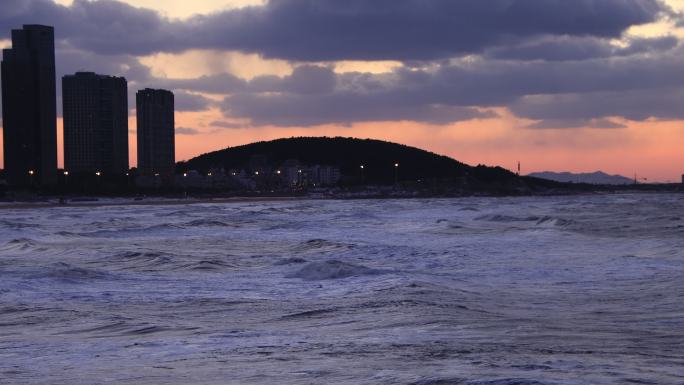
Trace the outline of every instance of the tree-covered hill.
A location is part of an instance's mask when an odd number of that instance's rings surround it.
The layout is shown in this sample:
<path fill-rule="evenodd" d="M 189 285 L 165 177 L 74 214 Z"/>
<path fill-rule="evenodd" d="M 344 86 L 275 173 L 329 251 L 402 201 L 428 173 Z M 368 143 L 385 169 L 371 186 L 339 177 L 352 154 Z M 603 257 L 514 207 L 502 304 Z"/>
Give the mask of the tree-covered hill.
<path fill-rule="evenodd" d="M 531 178 L 521 178 L 511 172 L 498 167 L 470 166 L 448 157 L 405 145 L 377 140 L 334 137 L 296 137 L 256 143 L 234 147 L 202 155 L 177 165 L 179 172 L 194 170 L 205 173 L 214 168 L 222 168 L 226 170 L 243 169 L 249 170 L 250 164 L 257 158 L 264 160 L 275 169 L 288 160 L 297 160 L 306 165 L 329 165 L 339 167 L 344 183 L 387 184 L 393 183 L 396 177 L 403 183 L 415 182 L 428 183 L 453 183 L 476 188 L 480 187 L 510 189 L 524 189 L 538 185 L 549 185 L 542 181 Z M 396 175 L 395 164 L 400 164 Z"/>

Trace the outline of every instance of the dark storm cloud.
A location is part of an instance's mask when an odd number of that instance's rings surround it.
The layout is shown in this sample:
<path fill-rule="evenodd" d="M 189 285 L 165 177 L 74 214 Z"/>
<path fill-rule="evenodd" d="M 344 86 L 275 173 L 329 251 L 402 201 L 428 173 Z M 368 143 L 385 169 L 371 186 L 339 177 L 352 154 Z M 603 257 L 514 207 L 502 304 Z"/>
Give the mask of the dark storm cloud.
<path fill-rule="evenodd" d="M 621 38 L 628 27 L 666 17 L 679 18 L 659 0 L 283 0 L 273 0 L 263 6 L 224 11 L 183 20 L 168 20 L 155 12 L 111 0 L 88 1 L 76 0 L 72 6 L 60 6 L 48 0 L 4 0 L 0 5 L 0 38 L 25 23 L 44 23 L 56 26 L 58 76 L 83 70 L 126 77 L 129 81 L 129 103 L 134 107 L 136 90 L 147 87 L 172 89 L 175 93 L 178 111 L 204 111 L 215 103 L 200 93 L 226 96 L 220 106 L 227 116 L 251 122 L 239 127 L 263 124 L 298 126 L 384 120 L 393 121 L 406 120 L 437 124 L 494 116 L 489 107 L 508 107 L 519 116 L 536 120 L 532 128 L 588 127 L 609 128 L 620 125 L 605 117 L 620 116 L 635 120 L 679 118 L 681 114 L 684 54 L 675 37 L 650 38 L 626 37 L 627 46 L 618 47 L 610 43 L 611 38 Z M 229 74 L 214 74 L 188 79 L 158 78 L 135 56 L 161 52 L 177 52 L 199 48 L 242 51 L 293 61 L 296 68 L 290 76 L 261 76 L 248 81 Z M 393 59 L 403 61 L 406 65 L 386 74 L 354 73 L 336 74 L 329 66 L 301 64 L 339 60 Z"/>
<path fill-rule="evenodd" d="M 76 72 L 94 72 L 107 75 L 124 77 L 128 82 L 128 98 L 129 108 L 134 109 L 136 101 L 136 91 L 145 88 L 166 88 L 174 91 L 176 111 L 205 111 L 214 103 L 209 99 L 196 92 L 209 93 L 220 89 L 221 93 L 225 93 L 229 90 L 240 89 L 233 84 L 246 83 L 231 75 L 221 75 L 191 79 L 173 79 L 157 78 L 152 75 L 150 68 L 142 64 L 136 57 L 128 55 L 102 55 L 68 47 L 58 47 L 56 51 L 57 97 L 58 116 L 62 116 L 61 87 L 61 79 L 63 75 L 72 74 Z M 194 92 L 186 92 L 187 89 Z"/>
<path fill-rule="evenodd" d="M 98 53 L 117 54 L 131 54 L 135 55 L 171 49 L 175 35 L 174 28 L 176 24 L 161 17 L 153 10 L 137 8 L 121 2 L 110 0 L 91 1 L 77 0 L 70 6 L 59 5 L 49 0 L 3 0 L 0 15 L 0 32 L 7 38 L 11 28 L 20 28 L 22 24 L 45 24 L 55 26 L 56 39 L 66 42 L 73 47 Z"/>
<path fill-rule="evenodd" d="M 656 57 L 644 56 L 549 63 L 543 62 L 491 61 L 485 60 L 442 66 L 435 70 L 414 70 L 401 68 L 390 74 L 377 75 L 356 73 L 336 74 L 327 68 L 296 70 L 292 76 L 257 78 L 247 83 L 244 90 L 228 96 L 221 107 L 228 116 L 252 119 L 253 124 L 296 125 L 306 126 L 330 123 L 349 123 L 361 121 L 408 120 L 438 124 L 468 119 L 490 117 L 480 108 L 495 107 L 511 107 L 518 116 L 538 120 L 552 120 L 566 124 L 572 120 L 586 120 L 612 116 L 621 116 L 636 120 L 653 118 L 667 119 L 682 116 L 680 89 L 684 88 L 684 79 L 681 75 L 684 62 L 680 49 L 669 54 Z M 304 92 L 295 85 L 300 81 L 318 92 Z M 554 122 L 539 124 L 549 126 Z"/>
<path fill-rule="evenodd" d="M 222 49 L 258 53 L 268 57 L 299 61 L 317 61 L 387 59 L 398 60 L 431 60 L 481 52 L 486 48 L 523 41 L 531 37 L 547 35 L 617 37 L 630 26 L 651 22 L 671 11 L 657 0 L 459 0 L 272 0 L 264 5 L 202 15 L 183 20 L 170 20 L 149 9 L 138 8 L 113 0 L 88 1 L 77 0 L 69 7 L 57 5 L 48 0 L 4 0 L 0 20 L 0 31 L 7 36 L 7 31 L 29 21 L 56 25 L 58 37 L 79 48 L 99 53 L 143 55 L 158 52 L 179 52 L 194 48 Z"/>
<path fill-rule="evenodd" d="M 684 110 L 681 105 L 684 98 L 684 90 L 675 88 L 669 89 L 658 89 L 623 92 L 596 92 L 592 93 L 528 96 L 524 97 L 511 105 L 511 110 L 518 115 L 532 119 L 556 121 L 560 120 L 595 119 L 610 116 L 618 116 L 637 121 L 641 121 L 651 118 L 666 120 L 684 119 Z"/>
<path fill-rule="evenodd" d="M 502 0 L 374 0 L 281 0 L 269 2 L 265 7 L 254 7 L 195 18 L 184 25 L 197 39 L 208 46 L 257 52 L 269 57 L 306 61 L 389 59 L 402 60 L 430 60 L 480 52 L 485 48 L 520 41 L 534 36 L 555 35 L 617 37 L 629 26 L 655 21 L 666 8 L 656 0 L 526 0 L 522 1 Z"/>
<path fill-rule="evenodd" d="M 232 116 L 249 117 L 255 125 L 302 126 L 310 126 L 326 124 L 348 124 L 367 121 L 398 121 L 405 120 L 436 124 L 443 124 L 458 121 L 497 116 L 490 112 L 482 112 L 473 108 L 453 106 L 414 104 L 398 104 L 382 95 L 374 95 L 362 97 L 352 93 L 342 92 L 324 95 L 304 95 L 266 96 L 250 94 L 239 94 L 227 98 L 225 102 L 226 111 Z"/>
<path fill-rule="evenodd" d="M 174 92 L 175 110 L 181 112 L 191 112 L 204 111 L 208 109 L 212 104 L 211 100 L 201 95 L 180 91 Z"/>
<path fill-rule="evenodd" d="M 592 37 L 576 37 L 562 36 L 560 37 L 548 37 L 532 40 L 519 45 L 498 47 L 487 51 L 484 56 L 490 59 L 517 60 L 527 61 L 532 60 L 557 61 L 584 60 L 599 58 L 615 57 L 649 53 L 661 53 L 675 48 L 678 43 L 677 38 L 672 36 L 653 38 L 629 38 L 627 47 L 619 47 L 611 44 L 609 40 Z"/>

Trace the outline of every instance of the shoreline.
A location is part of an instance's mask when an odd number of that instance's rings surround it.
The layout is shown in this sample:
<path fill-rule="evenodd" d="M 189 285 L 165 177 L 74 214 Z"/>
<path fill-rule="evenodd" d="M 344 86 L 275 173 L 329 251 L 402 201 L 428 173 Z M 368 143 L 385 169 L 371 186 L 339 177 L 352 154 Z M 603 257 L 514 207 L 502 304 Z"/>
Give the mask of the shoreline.
<path fill-rule="evenodd" d="M 71 201 L 67 200 L 66 203 L 62 203 L 51 201 L 19 202 L 0 202 L 0 210 L 44 208 L 63 208 L 86 207 L 105 207 L 128 206 L 171 206 L 216 203 L 220 204 L 225 203 L 261 202 L 274 201 L 290 201 L 306 199 L 312 199 L 305 197 L 233 197 L 229 198 L 198 198 L 158 199 L 154 198 L 137 200 L 133 199 L 128 200 L 114 201 L 100 200 L 97 198 L 79 201 Z M 109 199 L 126 199 L 124 198 L 106 198 Z"/>
<path fill-rule="evenodd" d="M 513 195 L 497 195 L 427 196 L 395 195 L 342 196 L 338 195 L 268 196 L 204 197 L 170 198 L 153 197 L 143 198 L 111 197 L 102 198 L 96 197 L 79 197 L 60 203 L 59 197 L 49 197 L 44 200 L 30 201 L 0 201 L 0 210 L 13 210 L 43 208 L 76 207 L 105 207 L 128 206 L 171 206 L 205 204 L 217 204 L 255 202 L 274 202 L 316 200 L 365 200 L 442 199 L 483 198 L 508 198 L 599 195 L 651 194 L 682 194 L 682 191 L 631 190 L 627 191 L 597 191 L 568 191 L 549 193 Z"/>

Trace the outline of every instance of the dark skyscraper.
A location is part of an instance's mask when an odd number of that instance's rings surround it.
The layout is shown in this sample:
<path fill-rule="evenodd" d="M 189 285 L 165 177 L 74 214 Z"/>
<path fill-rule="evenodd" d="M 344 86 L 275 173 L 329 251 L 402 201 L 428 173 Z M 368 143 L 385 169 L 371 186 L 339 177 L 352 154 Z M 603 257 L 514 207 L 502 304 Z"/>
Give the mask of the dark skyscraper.
<path fill-rule="evenodd" d="M 12 48 L 3 50 L 2 69 L 2 91 L 4 150 L 4 165 L 9 183 L 14 185 L 39 184 L 51 184 L 57 181 L 57 141 L 56 118 L 55 63 L 54 32 L 53 27 L 37 25 L 24 25 L 22 30 L 12 30 Z"/>
<path fill-rule="evenodd" d="M 127 173 L 128 167 L 128 113 L 127 82 L 125 78 L 100 75 L 88 72 L 80 72 L 73 75 L 64 76 L 62 80 L 64 125 L 64 157 L 65 169 L 74 173 L 94 173 L 99 171 L 107 175 Z"/>
<path fill-rule="evenodd" d="M 173 92 L 165 90 L 145 89 L 137 92 L 136 98 L 137 120 L 137 137 L 138 169 L 142 175 L 159 175 L 168 180 L 173 177 L 175 166 L 174 98 Z"/>

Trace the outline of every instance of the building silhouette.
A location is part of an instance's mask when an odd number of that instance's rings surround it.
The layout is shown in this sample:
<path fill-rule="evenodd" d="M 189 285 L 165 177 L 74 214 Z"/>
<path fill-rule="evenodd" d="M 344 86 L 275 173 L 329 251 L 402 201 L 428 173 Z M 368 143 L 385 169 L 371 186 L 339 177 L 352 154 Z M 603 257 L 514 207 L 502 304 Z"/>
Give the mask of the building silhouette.
<path fill-rule="evenodd" d="M 101 172 L 105 175 L 124 175 L 128 170 L 128 109 L 127 82 L 125 78 L 100 75 L 90 72 L 79 72 L 73 75 L 63 76 L 62 81 L 64 131 L 64 168 L 71 173 L 80 174 Z"/>
<path fill-rule="evenodd" d="M 4 163 L 8 182 L 13 185 L 54 184 L 57 180 L 57 149 L 54 28 L 49 26 L 35 25 L 24 25 L 22 29 L 12 30 L 12 48 L 4 49 L 1 68 L 2 84 Z"/>
<path fill-rule="evenodd" d="M 172 184 L 175 167 L 174 96 L 169 90 L 145 89 L 137 92 L 136 97 L 137 121 L 137 137 L 138 171 L 141 176 L 159 176 Z"/>

